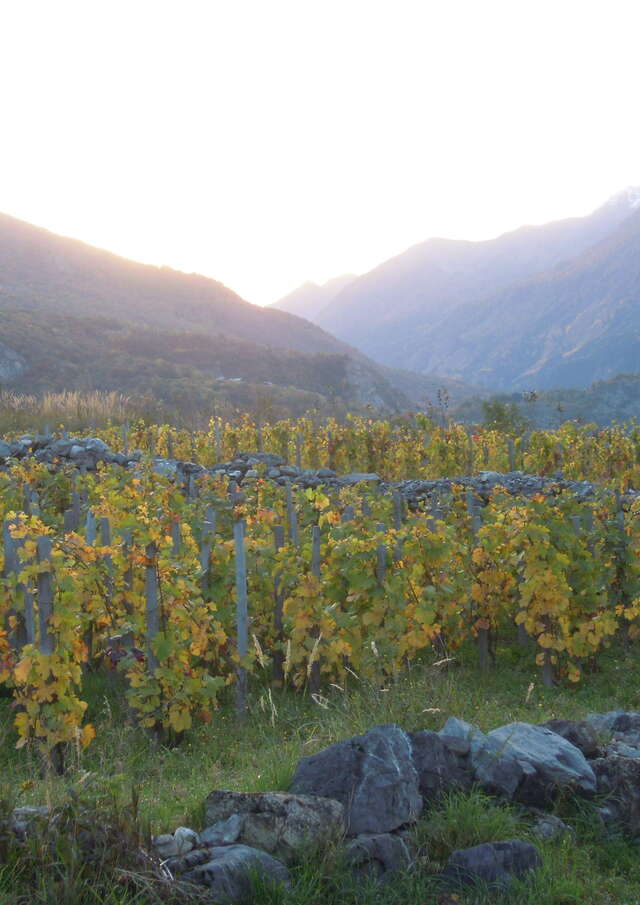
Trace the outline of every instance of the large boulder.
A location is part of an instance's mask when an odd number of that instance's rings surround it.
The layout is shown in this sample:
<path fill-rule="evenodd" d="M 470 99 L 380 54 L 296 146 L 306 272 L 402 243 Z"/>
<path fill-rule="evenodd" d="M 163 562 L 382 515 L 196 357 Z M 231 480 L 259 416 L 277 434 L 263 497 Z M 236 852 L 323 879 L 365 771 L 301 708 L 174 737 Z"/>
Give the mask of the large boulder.
<path fill-rule="evenodd" d="M 513 796 L 522 803 L 535 805 L 544 804 L 552 800 L 560 788 L 568 788 L 577 793 L 589 797 L 594 796 L 596 789 L 596 780 L 593 770 L 581 751 L 561 736 L 545 727 L 516 722 L 493 730 L 487 734 L 488 747 L 475 758 L 476 777 L 482 781 L 484 771 L 494 777 L 503 760 L 510 765 L 515 761 L 523 770 L 523 777 Z"/>
<path fill-rule="evenodd" d="M 205 801 L 205 821 L 207 828 L 199 835 L 204 844 L 235 842 L 261 849 L 288 863 L 310 849 L 318 848 L 339 840 L 345 834 L 345 817 L 343 805 L 338 800 L 285 793 L 241 793 L 226 791 L 213 791 Z"/>
<path fill-rule="evenodd" d="M 0 439 L 0 459 L 7 459 L 11 457 L 11 448 L 8 443 Z"/>
<path fill-rule="evenodd" d="M 640 759 L 614 755 L 592 761 L 594 772 L 597 778 L 597 792 L 605 798 L 599 809 L 599 813 L 606 827 L 618 825 L 633 836 L 640 836 Z"/>
<path fill-rule="evenodd" d="M 182 874 L 185 880 L 208 887 L 211 892 L 211 901 L 221 904 L 246 902 L 252 894 L 252 878 L 257 877 L 289 888 L 290 883 L 288 870 L 282 863 L 263 851 L 243 845 L 234 845 L 210 848 L 208 852 L 209 860 Z"/>
<path fill-rule="evenodd" d="M 598 757 L 600 753 L 597 734 L 593 726 L 585 720 L 581 721 L 566 720 L 560 719 L 552 719 L 542 725 L 561 736 L 576 747 L 580 749 L 586 758 L 591 758 Z"/>
<path fill-rule="evenodd" d="M 361 834 L 347 844 L 346 849 L 347 861 L 355 874 L 367 879 L 374 879 L 380 882 L 388 882 L 395 874 L 408 870 L 412 863 L 412 858 L 405 842 L 401 836 L 393 834 Z"/>
<path fill-rule="evenodd" d="M 427 730 L 410 734 L 413 756 L 413 762 L 418 775 L 419 786 L 425 805 L 450 788 L 469 789 L 473 781 L 473 776 L 463 765 L 462 759 L 437 733 Z M 464 750 L 464 746 L 460 746 L 460 750 Z"/>
<path fill-rule="evenodd" d="M 290 790 L 295 794 L 321 796 L 339 801 L 345 808 L 348 835 L 387 833 L 418 818 L 423 808 L 418 776 L 413 762 L 411 740 L 406 732 L 393 724 L 374 728 L 364 735 L 339 742 L 320 752 L 299 760 Z"/>
<path fill-rule="evenodd" d="M 484 843 L 471 848 L 453 851 L 442 875 L 443 879 L 461 883 L 482 882 L 492 886 L 508 887 L 514 877 L 519 877 L 541 866 L 541 857 L 535 845 L 519 840 L 512 840 L 502 842 Z"/>
<path fill-rule="evenodd" d="M 450 718 L 438 735 L 445 744 L 469 745 L 468 763 L 476 781 L 491 793 L 530 805 L 546 805 L 560 787 L 568 787 L 581 794 L 589 796 L 594 794 L 596 786 L 595 776 L 582 752 L 559 734 L 545 727 L 521 723 L 513 723 L 493 730 L 485 735 L 477 727 L 455 718 Z"/>

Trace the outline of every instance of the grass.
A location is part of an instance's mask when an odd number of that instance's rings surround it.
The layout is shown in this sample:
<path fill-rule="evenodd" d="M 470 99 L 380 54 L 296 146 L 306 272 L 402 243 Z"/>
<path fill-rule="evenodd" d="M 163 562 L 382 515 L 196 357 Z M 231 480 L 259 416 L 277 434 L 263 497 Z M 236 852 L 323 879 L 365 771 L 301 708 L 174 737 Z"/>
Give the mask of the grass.
<path fill-rule="evenodd" d="M 479 680 L 474 651 L 460 652 L 457 666 L 445 672 L 423 663 L 396 681 L 329 689 L 320 703 L 286 692 L 273 695 L 273 708 L 262 688 L 253 688 L 250 712 L 245 725 L 238 725 L 230 705 L 223 703 L 214 723 L 196 728 L 178 748 L 163 748 L 129 722 L 120 685 L 98 673 L 89 676 L 85 686 L 90 718 L 99 732 L 89 750 L 78 756 L 66 777 L 41 776 L 41 764 L 33 751 L 16 751 L 9 699 L 0 700 L 0 782 L 6 786 L 1 797 L 17 804 L 88 805 L 119 826 L 124 837 L 171 831 L 180 824 L 202 828 L 202 805 L 207 793 L 216 788 L 251 791 L 286 789 L 298 759 L 340 739 L 364 732 L 373 725 L 394 722 L 409 730 L 439 729 L 449 715 L 462 717 L 486 730 L 517 719 L 537 723 L 553 717 L 580 718 L 590 711 L 640 708 L 640 664 L 632 651 L 620 647 L 603 656 L 600 670 L 586 677 L 577 688 L 543 689 L 528 659 L 500 650 L 498 667 Z M 505 902 L 511 905 L 578 905 L 640 905 L 640 851 L 637 843 L 622 837 L 601 838 L 592 805 L 561 801 L 558 813 L 576 829 L 576 838 L 540 844 L 544 864 L 540 872 L 515 884 L 506 897 L 484 889 L 455 893 L 439 888 L 434 876 L 454 849 L 507 838 L 531 838 L 531 816 L 474 792 L 449 796 L 424 814 L 415 832 L 419 851 L 418 870 L 381 889 L 352 881 L 334 852 L 294 869 L 291 893 L 261 888 L 256 900 L 267 905 L 440 905 Z M 128 905 L 172 901 L 168 890 L 155 887 L 136 863 L 130 867 L 131 878 L 124 884 L 111 855 L 88 871 L 73 853 L 44 853 L 48 874 L 22 854 L 0 861 L 0 905 Z M 198 902 L 194 894 L 181 891 L 180 903 Z"/>

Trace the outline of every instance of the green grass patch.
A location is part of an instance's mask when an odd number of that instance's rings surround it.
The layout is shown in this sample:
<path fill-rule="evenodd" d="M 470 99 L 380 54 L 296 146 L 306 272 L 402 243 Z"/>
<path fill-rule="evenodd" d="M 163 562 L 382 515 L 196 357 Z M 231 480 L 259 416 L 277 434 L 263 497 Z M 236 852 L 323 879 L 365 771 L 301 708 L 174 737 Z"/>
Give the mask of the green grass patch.
<path fill-rule="evenodd" d="M 42 765 L 35 749 L 16 750 L 10 698 L 0 699 L 0 782 L 5 809 L 14 804 L 45 804 L 69 807 L 69 802 L 97 808 L 100 813 L 115 815 L 124 836 L 173 831 L 178 824 L 202 828 L 202 802 L 212 789 L 255 791 L 287 788 L 299 758 L 380 723 L 396 723 L 409 730 L 439 729 L 449 716 L 459 716 L 487 730 L 515 720 L 537 723 L 553 717 L 580 718 L 590 711 L 640 708 L 640 665 L 633 653 L 621 646 L 604 654 L 598 671 L 588 675 L 578 687 L 543 688 L 530 661 L 524 655 L 498 656 L 499 667 L 480 677 L 473 649 L 457 653 L 457 664 L 444 672 L 427 664 L 415 665 L 402 678 L 364 684 L 353 679 L 347 688 L 330 687 L 319 702 L 287 692 L 273 693 L 271 703 L 264 688 L 252 687 L 250 712 L 244 725 L 237 723 L 229 697 L 215 716 L 213 724 L 198 726 L 177 748 L 163 747 L 132 723 L 120 683 L 98 672 L 87 677 L 84 694 L 98 735 L 88 751 L 75 753 L 67 776 L 42 775 Z M 261 888 L 258 902 L 274 905 L 450 905 L 452 893 L 441 888 L 433 877 L 454 849 L 509 838 L 533 839 L 529 815 L 474 791 L 466 795 L 448 795 L 425 813 L 416 830 L 419 869 L 384 888 L 352 880 L 335 853 L 293 869 L 294 888 L 288 893 Z M 621 836 L 602 839 L 592 805 L 561 800 L 557 813 L 575 828 L 575 838 L 539 844 L 544 864 L 537 874 L 515 884 L 507 895 L 481 889 L 459 894 L 462 905 L 507 902 L 511 905 L 640 905 L 640 852 L 638 844 Z M 88 869 L 71 849 L 37 855 L 13 850 L 0 859 L 0 905 L 132 905 L 171 901 L 172 892 L 155 888 L 138 867 L 130 868 L 134 879 L 124 880 L 110 855 Z M 180 903 L 198 902 L 194 892 L 181 891 Z M 135 819 L 131 810 L 132 793 L 137 802 Z"/>

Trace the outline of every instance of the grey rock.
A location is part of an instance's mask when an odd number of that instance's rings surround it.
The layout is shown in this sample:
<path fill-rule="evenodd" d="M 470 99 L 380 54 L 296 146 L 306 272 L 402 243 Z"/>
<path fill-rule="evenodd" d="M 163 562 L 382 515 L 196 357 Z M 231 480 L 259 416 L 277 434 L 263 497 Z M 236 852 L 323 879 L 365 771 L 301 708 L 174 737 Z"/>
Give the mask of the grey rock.
<path fill-rule="evenodd" d="M 615 710 L 602 714 L 588 713 L 584 720 L 593 727 L 597 733 L 609 733 L 613 732 L 614 724 L 618 718 L 625 715 L 625 711 L 621 710 Z"/>
<path fill-rule="evenodd" d="M 472 774 L 462 767 L 460 759 L 445 743 L 437 733 L 430 731 L 423 731 L 410 734 L 413 756 L 413 762 L 419 778 L 419 786 L 425 805 L 447 790 L 454 788 L 459 789 L 469 789 L 473 780 Z M 468 746 L 468 742 L 464 741 L 464 745 Z"/>
<path fill-rule="evenodd" d="M 515 752 L 506 747 L 504 743 L 486 736 L 483 744 L 477 744 L 471 748 L 469 759 L 475 780 L 488 792 L 515 801 L 518 792 L 527 777 L 532 779 L 535 775 L 536 771 L 529 763 L 520 761 Z M 539 804 L 537 798 L 532 803 Z"/>
<path fill-rule="evenodd" d="M 491 731 L 487 735 L 487 747 L 476 755 L 471 755 L 476 777 L 482 782 L 496 782 L 504 763 L 505 770 L 510 770 L 514 762 L 522 769 L 523 776 L 512 797 L 526 804 L 544 804 L 553 799 L 559 789 L 565 787 L 590 798 L 596 792 L 596 778 L 592 769 L 581 751 L 561 736 L 545 727 L 516 722 Z"/>
<path fill-rule="evenodd" d="M 593 769 L 597 779 L 598 794 L 606 797 L 600 810 L 600 814 L 606 826 L 617 824 L 635 837 L 640 835 L 640 759 L 630 758 L 613 755 L 597 759 L 592 762 Z"/>
<path fill-rule="evenodd" d="M 337 473 L 333 470 L 329 468 L 320 468 L 316 473 L 318 477 L 323 479 L 328 478 L 333 478 L 337 476 Z"/>
<path fill-rule="evenodd" d="M 449 748 L 457 744 L 461 750 L 468 749 L 468 764 L 474 778 L 490 793 L 513 799 L 523 780 L 526 772 L 533 774 L 533 769 L 522 765 L 512 751 L 506 750 L 503 742 L 490 738 L 477 727 L 463 720 L 453 717 L 448 719 L 445 725 L 438 735 Z"/>
<path fill-rule="evenodd" d="M 294 477 L 298 475 L 300 471 L 296 467 L 288 465 L 284 465 L 280 467 L 280 472 L 282 476 L 289 477 Z"/>
<path fill-rule="evenodd" d="M 84 447 L 78 444 L 71 445 L 69 452 L 69 457 L 73 459 L 78 459 L 85 455 L 86 451 Z"/>
<path fill-rule="evenodd" d="M 338 801 L 327 798 L 276 792 L 270 793 L 240 793 L 225 791 L 213 791 L 205 801 L 205 823 L 220 827 L 221 820 L 226 822 L 226 831 L 230 833 L 235 831 L 237 825 L 230 822 L 234 817 L 241 818 L 241 825 L 234 841 L 266 851 L 287 863 L 294 861 L 298 856 L 311 850 L 317 850 L 342 838 L 345 831 L 344 807 Z M 206 842 L 210 841 L 208 829 L 200 837 Z"/>
<path fill-rule="evenodd" d="M 337 800 L 345 807 L 348 834 L 355 836 L 364 833 L 386 833 L 417 819 L 423 809 L 418 776 L 413 763 L 411 741 L 406 732 L 395 725 L 378 726 L 361 736 L 342 741 L 316 754 L 303 758 L 297 765 L 292 784 L 291 791 L 297 794 L 316 795 Z"/>
<path fill-rule="evenodd" d="M 532 827 L 532 833 L 540 840 L 547 841 L 567 835 L 575 836 L 574 831 L 565 823 L 559 818 L 551 814 L 540 815 Z"/>
<path fill-rule="evenodd" d="M 175 838 L 173 834 L 162 834 L 153 837 L 152 841 L 153 847 L 158 856 L 163 860 L 168 858 L 175 857 L 181 854 L 179 843 Z"/>
<path fill-rule="evenodd" d="M 174 478 L 178 472 L 178 466 L 177 461 L 165 459 L 155 459 L 152 468 L 153 473 L 161 476 Z"/>
<path fill-rule="evenodd" d="M 193 849 L 185 855 L 181 856 L 171 857 L 165 860 L 165 865 L 173 875 L 181 874 L 194 868 L 207 863 L 211 860 L 211 850 L 214 846 L 202 847 Z"/>
<path fill-rule="evenodd" d="M 244 817 L 239 814 L 234 814 L 226 819 L 217 822 L 203 830 L 200 834 L 200 840 L 202 844 L 209 846 L 215 846 L 237 842 L 243 829 Z"/>
<path fill-rule="evenodd" d="M 101 438 L 89 438 L 85 443 L 87 450 L 97 453 L 102 454 L 106 453 L 110 450 L 108 446 Z"/>
<path fill-rule="evenodd" d="M 463 760 L 469 755 L 471 748 L 470 742 L 468 740 L 461 737 L 449 735 L 441 731 L 442 732 L 437 733 L 442 742 L 451 752 L 455 754 L 458 759 Z"/>
<path fill-rule="evenodd" d="M 347 844 L 346 849 L 347 861 L 355 873 L 366 878 L 374 879 L 380 882 L 386 882 L 396 874 L 407 870 L 411 867 L 412 859 L 408 848 L 404 840 L 401 836 L 393 834 L 361 834 Z"/>
<path fill-rule="evenodd" d="M 199 836 L 193 829 L 186 827 L 178 827 L 173 834 L 178 847 L 178 854 L 185 854 L 187 853 L 200 844 Z"/>
<path fill-rule="evenodd" d="M 471 883 L 480 881 L 489 885 L 505 888 L 510 885 L 514 877 L 520 877 L 540 867 L 542 863 L 540 855 L 536 847 L 530 843 L 519 840 L 510 840 L 501 842 L 485 843 L 466 849 L 454 851 L 448 861 L 442 876 L 446 879 L 461 883 Z"/>
<path fill-rule="evenodd" d="M 483 746 L 486 736 L 479 728 L 465 721 L 455 717 L 450 717 L 446 722 L 444 727 L 438 734 L 441 739 L 449 746 L 458 743 L 462 743 L 462 749 L 469 753 L 472 749 L 477 750 Z"/>
<path fill-rule="evenodd" d="M 68 456 L 73 446 L 78 446 L 80 445 L 76 439 L 69 440 L 57 440 L 49 446 L 49 451 L 51 455 L 56 457 L 63 456 Z"/>
<path fill-rule="evenodd" d="M 640 739 L 640 713 L 634 712 L 623 712 L 616 717 L 613 723 L 612 728 L 615 737 L 621 737 L 627 740 L 632 740 Z"/>
<path fill-rule="evenodd" d="M 573 745 L 581 750 L 585 757 L 589 758 L 598 757 L 600 752 L 597 734 L 593 726 L 586 721 L 577 721 L 557 719 L 553 719 L 544 723 L 543 726 L 560 735 Z"/>
<path fill-rule="evenodd" d="M 373 473 L 352 473 L 339 477 L 339 483 L 344 486 L 349 486 L 361 483 L 379 483 L 381 480 L 377 474 Z"/>
<path fill-rule="evenodd" d="M 7 442 L 0 440 L 0 458 L 5 459 L 10 458 L 12 453 L 11 452 L 11 448 Z"/>
<path fill-rule="evenodd" d="M 252 876 L 257 875 L 262 879 L 290 888 L 290 880 L 288 871 L 284 864 L 262 851 L 243 845 L 234 844 L 229 846 L 215 847 L 208 850 L 210 858 L 207 862 L 183 873 L 184 879 L 208 887 L 211 892 L 213 902 L 222 904 L 243 902 L 249 899 L 252 893 Z"/>
<path fill-rule="evenodd" d="M 46 806 L 21 806 L 13 810 L 10 822 L 11 829 L 16 836 L 21 840 L 25 840 L 30 826 L 35 822 L 48 820 L 50 816 L 50 809 Z"/>
<path fill-rule="evenodd" d="M 640 758 L 640 746 L 634 744 L 630 744 L 620 739 L 620 740 L 614 738 L 606 747 L 606 755 L 609 756 L 615 755 L 616 756 L 631 758 Z"/>

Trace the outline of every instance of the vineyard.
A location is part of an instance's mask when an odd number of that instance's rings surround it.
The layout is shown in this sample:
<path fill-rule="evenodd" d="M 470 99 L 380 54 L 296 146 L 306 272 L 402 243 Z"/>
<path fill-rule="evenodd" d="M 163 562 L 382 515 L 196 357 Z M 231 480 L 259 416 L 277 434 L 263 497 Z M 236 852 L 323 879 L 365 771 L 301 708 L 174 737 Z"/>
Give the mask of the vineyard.
<path fill-rule="evenodd" d="M 448 660 L 463 645 L 475 644 L 480 673 L 511 649 L 535 662 L 546 685 L 587 681 L 601 651 L 614 640 L 631 645 L 640 633 L 640 501 L 626 492 L 640 486 L 640 429 L 633 425 L 600 431 L 578 426 L 520 436 L 442 427 L 419 417 L 394 422 L 359 419 L 315 424 L 311 418 L 258 425 L 246 418 L 195 434 L 143 423 L 96 432 L 116 452 L 141 451 L 136 468 L 99 465 L 93 472 L 65 464 L 9 458 L 0 474 L 0 519 L 3 523 L 0 596 L 0 681 L 14 699 L 18 747 L 36 745 L 61 772 L 67 746 L 88 747 L 96 731 L 86 720 L 82 681 L 93 670 L 109 671 L 121 686 L 139 725 L 165 739 L 177 739 L 197 722 L 210 722 L 221 696 L 234 693 L 240 720 L 253 694 L 268 702 L 275 687 L 312 695 L 318 702 L 329 685 L 344 687 L 361 678 L 386 681 L 424 657 Z M 411 509 L 393 492 L 359 483 L 339 490 L 270 480 L 267 466 L 257 465 L 237 484 L 222 473 L 203 473 L 185 487 L 154 468 L 154 457 L 186 460 L 210 467 L 233 458 L 240 450 L 272 452 L 303 469 L 376 472 L 384 481 L 515 471 L 597 482 L 600 490 L 585 501 L 568 492 L 517 498 L 497 488 L 487 501 L 453 483 L 449 497 Z"/>

